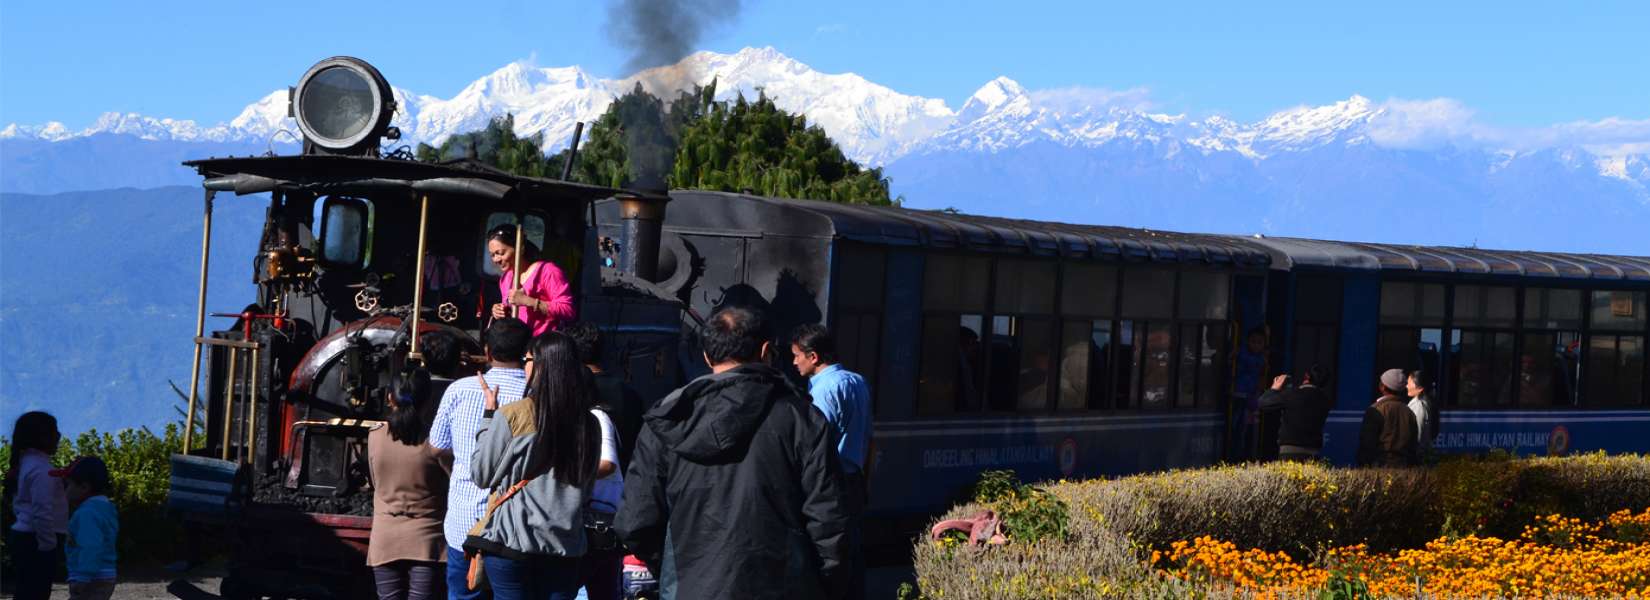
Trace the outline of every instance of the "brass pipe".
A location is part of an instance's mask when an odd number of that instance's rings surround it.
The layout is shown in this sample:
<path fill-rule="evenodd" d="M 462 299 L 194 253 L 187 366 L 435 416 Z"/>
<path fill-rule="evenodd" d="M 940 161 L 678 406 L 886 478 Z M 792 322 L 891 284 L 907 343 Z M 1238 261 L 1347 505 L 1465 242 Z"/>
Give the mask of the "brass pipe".
<path fill-rule="evenodd" d="M 197 340 L 203 336 L 206 298 L 214 197 L 216 192 L 212 190 L 205 190 L 203 231 L 199 281 L 197 324 L 195 336 Z M 187 455 L 191 448 L 193 426 L 198 397 L 199 369 L 202 356 L 202 344 L 197 341 L 194 346 L 191 376 L 191 384 L 186 415 L 185 427 L 183 433 L 183 446 L 181 453 Z"/>
<path fill-rule="evenodd" d="M 259 348 L 254 348 L 251 352 L 251 387 L 249 391 L 245 416 L 246 443 L 245 447 L 246 461 L 249 465 L 255 465 L 256 431 L 258 408 L 257 401 L 259 394 L 259 372 L 261 368 Z"/>
<path fill-rule="evenodd" d="M 417 246 L 417 254 L 415 272 L 414 306 L 411 312 L 412 323 L 409 332 L 411 339 L 410 350 L 407 359 L 411 361 L 415 360 L 422 364 L 423 360 L 420 352 L 419 335 L 419 329 L 422 309 L 423 292 L 425 283 L 424 266 L 426 248 L 429 200 L 429 195 L 421 195 L 420 219 Z"/>
<path fill-rule="evenodd" d="M 225 382 L 223 421 L 221 441 L 221 459 L 228 461 L 229 449 L 232 438 L 230 436 L 231 426 L 233 419 L 233 404 L 237 358 L 240 350 L 232 348 L 228 350 L 229 356 L 227 368 L 225 372 Z"/>
<path fill-rule="evenodd" d="M 513 282 L 512 291 L 521 291 L 523 277 L 521 271 L 524 235 L 525 213 L 517 212 L 515 235 L 515 243 L 513 251 L 513 265 L 512 276 Z M 512 306 L 512 316 L 514 316 L 514 304 L 507 297 L 506 304 Z"/>

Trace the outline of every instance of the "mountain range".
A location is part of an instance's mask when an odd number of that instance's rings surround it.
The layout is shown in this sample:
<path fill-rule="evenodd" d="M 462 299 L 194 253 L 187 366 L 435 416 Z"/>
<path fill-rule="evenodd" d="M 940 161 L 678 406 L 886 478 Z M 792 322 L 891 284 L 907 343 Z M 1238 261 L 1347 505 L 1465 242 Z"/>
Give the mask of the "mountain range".
<path fill-rule="evenodd" d="M 956 110 L 940 99 L 904 94 L 851 73 L 826 75 L 771 48 L 749 48 L 730 54 L 697 52 L 676 63 L 617 79 L 596 78 L 578 67 L 539 67 L 516 61 L 488 74 L 446 99 L 395 88 L 401 144 L 438 143 L 454 134 L 478 129 L 495 116 L 514 113 L 518 135 L 541 136 L 550 151 L 566 146 L 575 122 L 595 120 L 615 98 L 639 85 L 658 95 L 715 81 L 719 100 L 765 93 L 788 111 L 802 113 L 832 136 L 853 160 L 885 169 L 908 206 L 1064 221 L 1170 229 L 1423 243 L 1645 253 L 1643 241 L 1616 237 L 1615 231 L 1650 230 L 1650 121 L 1612 121 L 1556 126 L 1542 130 L 1502 131 L 1475 123 L 1469 110 L 1450 100 L 1378 101 L 1356 95 L 1328 105 L 1291 107 L 1255 122 L 1154 112 L 1145 92 L 1084 89 L 1028 90 L 1006 76 L 985 83 Z M 255 100 L 229 122 L 205 127 L 192 120 L 109 113 L 78 132 L 58 123 L 0 128 L 0 190 L 31 193 L 195 183 L 193 175 L 176 164 L 187 157 L 293 151 L 296 126 L 286 114 L 286 89 Z"/>

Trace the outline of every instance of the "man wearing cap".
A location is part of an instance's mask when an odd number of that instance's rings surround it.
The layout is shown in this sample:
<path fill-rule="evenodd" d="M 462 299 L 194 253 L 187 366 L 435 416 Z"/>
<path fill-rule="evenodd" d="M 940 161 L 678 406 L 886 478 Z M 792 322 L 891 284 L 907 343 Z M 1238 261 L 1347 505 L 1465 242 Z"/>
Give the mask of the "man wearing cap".
<path fill-rule="evenodd" d="M 1378 385 L 1379 399 L 1366 410 L 1362 423 L 1357 456 L 1358 464 L 1362 466 L 1387 467 L 1403 467 L 1415 464 L 1418 456 L 1418 436 L 1417 423 L 1404 398 L 1406 376 L 1401 369 L 1390 369 L 1381 374 Z"/>
<path fill-rule="evenodd" d="M 110 475 L 105 462 L 95 456 L 79 457 L 67 467 L 51 474 L 64 478 L 67 498 L 73 510 L 68 523 L 66 550 L 70 600 L 107 600 L 113 595 L 116 579 L 116 543 L 119 527 L 117 510 L 107 496 L 110 488 Z"/>

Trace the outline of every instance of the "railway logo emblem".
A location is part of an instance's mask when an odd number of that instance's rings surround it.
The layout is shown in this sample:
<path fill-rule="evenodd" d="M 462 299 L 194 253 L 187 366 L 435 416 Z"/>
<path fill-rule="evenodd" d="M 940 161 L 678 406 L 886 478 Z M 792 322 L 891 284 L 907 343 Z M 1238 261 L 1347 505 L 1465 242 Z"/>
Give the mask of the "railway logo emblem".
<path fill-rule="evenodd" d="M 1077 462 L 1077 445 L 1074 439 L 1068 437 L 1061 443 L 1058 455 L 1058 466 L 1063 476 L 1070 476 L 1075 470 Z"/>
<path fill-rule="evenodd" d="M 1558 425 L 1553 430 L 1550 436 L 1547 450 L 1549 456 L 1559 456 L 1564 455 L 1568 451 L 1571 441 L 1570 433 L 1566 427 L 1562 425 Z"/>

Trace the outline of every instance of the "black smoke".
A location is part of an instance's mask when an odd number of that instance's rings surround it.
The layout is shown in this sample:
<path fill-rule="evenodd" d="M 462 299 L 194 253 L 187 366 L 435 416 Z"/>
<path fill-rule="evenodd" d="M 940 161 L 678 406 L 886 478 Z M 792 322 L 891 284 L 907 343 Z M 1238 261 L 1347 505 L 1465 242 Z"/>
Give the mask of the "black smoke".
<path fill-rule="evenodd" d="M 613 0 L 608 13 L 607 31 L 613 42 L 628 52 L 625 69 L 630 73 L 657 66 L 673 64 L 695 51 L 703 35 L 711 28 L 732 22 L 741 9 L 741 0 Z M 658 90 L 662 93 L 674 90 Z"/>

